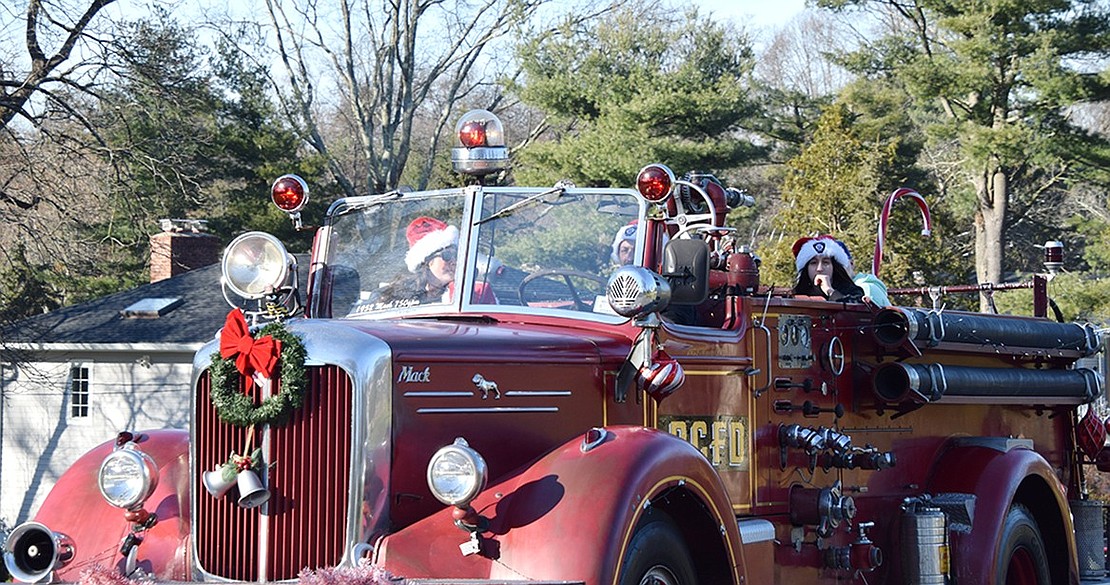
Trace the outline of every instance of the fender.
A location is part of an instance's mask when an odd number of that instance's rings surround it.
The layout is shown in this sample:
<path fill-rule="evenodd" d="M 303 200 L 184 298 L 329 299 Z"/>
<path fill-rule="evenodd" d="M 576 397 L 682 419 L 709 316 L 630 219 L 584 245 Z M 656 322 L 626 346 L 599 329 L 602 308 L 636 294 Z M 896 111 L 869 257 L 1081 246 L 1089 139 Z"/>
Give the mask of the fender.
<path fill-rule="evenodd" d="M 1057 549 L 1056 559 L 1070 559 L 1068 569 L 1070 582 L 1078 582 L 1078 569 L 1074 531 L 1064 488 L 1048 462 L 1036 451 L 1003 438 L 959 439 L 935 461 L 926 489 L 931 493 L 967 493 L 976 495 L 971 533 L 952 533 L 952 564 L 957 582 L 993 584 L 995 567 L 1004 519 L 1011 505 L 1016 502 L 1024 503 L 1033 510 L 1043 533 L 1051 527 L 1045 525 L 1045 520 L 1051 518 L 1059 521 L 1061 530 L 1053 532 L 1053 537 L 1043 534 L 1047 542 L 1062 542 L 1066 548 L 1055 545 L 1048 547 Z M 1040 497 L 1035 498 L 1021 497 L 1031 486 Z"/>
<path fill-rule="evenodd" d="M 75 558 L 55 573 L 55 580 L 79 582 L 82 572 L 96 566 L 124 569 L 124 559 L 119 549 L 131 526 L 124 518 L 124 510 L 109 505 L 100 493 L 97 480 L 100 465 L 116 444 L 114 439 L 96 447 L 79 458 L 59 479 L 43 503 L 34 519 L 53 531 L 68 535 L 74 544 Z M 157 515 L 158 521 L 151 529 L 143 533 L 137 556 L 138 566 L 160 580 L 187 580 L 191 578 L 187 553 L 189 533 L 189 434 L 182 430 L 156 430 L 137 433 L 135 441 L 139 448 L 153 458 L 158 469 L 158 484 L 143 508 Z"/>
<path fill-rule="evenodd" d="M 582 436 L 575 437 L 517 474 L 485 490 L 471 505 L 490 521 L 489 530 L 481 535 L 482 554 L 463 556 L 458 547 L 470 537 L 452 523 L 452 509 L 446 509 L 382 539 L 374 552 L 374 563 L 401 577 L 447 576 L 472 579 L 539 579 L 555 581 L 582 581 L 591 585 L 615 584 L 625 552 L 638 519 L 655 498 L 674 488 L 685 490 L 699 500 L 720 528 L 713 533 L 727 553 L 732 582 L 738 582 L 743 566 L 738 529 L 722 484 L 701 454 L 687 442 L 652 428 L 614 426 L 606 428 L 606 437 L 600 444 L 584 453 Z"/>

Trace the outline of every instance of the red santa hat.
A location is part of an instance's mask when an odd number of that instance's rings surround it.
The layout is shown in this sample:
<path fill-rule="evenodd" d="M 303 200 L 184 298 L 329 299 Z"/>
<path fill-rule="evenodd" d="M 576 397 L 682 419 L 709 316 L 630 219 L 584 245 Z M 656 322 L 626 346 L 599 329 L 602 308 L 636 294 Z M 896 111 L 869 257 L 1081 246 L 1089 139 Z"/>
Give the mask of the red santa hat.
<path fill-rule="evenodd" d="M 840 264 L 846 271 L 850 264 L 850 258 L 846 249 L 843 245 L 831 236 L 827 235 L 818 236 L 800 238 L 794 243 L 792 248 L 796 263 L 796 269 L 800 271 L 815 257 L 820 255 L 829 257 Z"/>
<path fill-rule="evenodd" d="M 406 237 L 409 245 L 409 249 L 405 256 L 406 265 L 411 272 L 415 272 L 430 256 L 439 251 L 458 244 L 459 233 L 457 228 L 437 219 L 429 217 L 418 217 L 409 224 L 406 230 Z"/>

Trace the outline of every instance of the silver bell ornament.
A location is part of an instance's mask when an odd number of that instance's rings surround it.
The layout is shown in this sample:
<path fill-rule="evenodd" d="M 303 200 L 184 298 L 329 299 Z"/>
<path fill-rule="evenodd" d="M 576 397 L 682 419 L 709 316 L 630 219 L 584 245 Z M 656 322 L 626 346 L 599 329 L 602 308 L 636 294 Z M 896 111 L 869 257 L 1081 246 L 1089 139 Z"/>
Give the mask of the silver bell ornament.
<path fill-rule="evenodd" d="M 242 508 L 254 508 L 266 502 L 270 499 L 270 493 L 262 484 L 257 474 L 251 468 L 238 472 L 237 480 L 240 496 L 238 503 Z"/>
<path fill-rule="evenodd" d="M 227 480 L 222 465 L 215 470 L 205 472 L 202 477 L 202 482 L 206 490 L 215 498 L 222 498 L 236 483 L 235 479 Z"/>

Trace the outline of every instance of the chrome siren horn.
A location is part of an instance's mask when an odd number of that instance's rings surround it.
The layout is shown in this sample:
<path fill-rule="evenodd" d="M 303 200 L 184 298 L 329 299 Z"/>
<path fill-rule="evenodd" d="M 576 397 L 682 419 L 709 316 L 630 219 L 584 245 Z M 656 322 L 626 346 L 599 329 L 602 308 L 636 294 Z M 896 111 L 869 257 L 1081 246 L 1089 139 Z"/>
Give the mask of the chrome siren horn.
<path fill-rule="evenodd" d="M 622 266 L 609 279 L 606 291 L 609 304 L 616 313 L 625 317 L 639 317 L 647 314 L 664 310 L 669 304 L 671 295 L 670 285 L 658 275 L 644 268 L 635 266 Z"/>
<path fill-rule="evenodd" d="M 35 522 L 29 522 L 16 527 L 8 537 L 3 546 L 4 563 L 9 572 L 16 580 L 28 583 L 35 583 L 48 579 L 52 572 L 68 564 L 75 556 L 74 545 L 68 536 L 52 531 L 42 524 Z"/>

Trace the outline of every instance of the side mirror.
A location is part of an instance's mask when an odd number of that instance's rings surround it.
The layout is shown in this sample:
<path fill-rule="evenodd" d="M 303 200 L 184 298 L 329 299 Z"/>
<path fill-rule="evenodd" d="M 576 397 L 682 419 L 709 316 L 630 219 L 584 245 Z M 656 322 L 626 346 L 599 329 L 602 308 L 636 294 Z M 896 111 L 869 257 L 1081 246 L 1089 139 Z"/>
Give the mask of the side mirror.
<path fill-rule="evenodd" d="M 693 305 L 703 303 L 708 295 L 709 255 L 708 245 L 703 240 L 679 238 L 668 242 L 663 252 L 662 275 L 671 286 L 671 304 L 684 305 Z"/>

